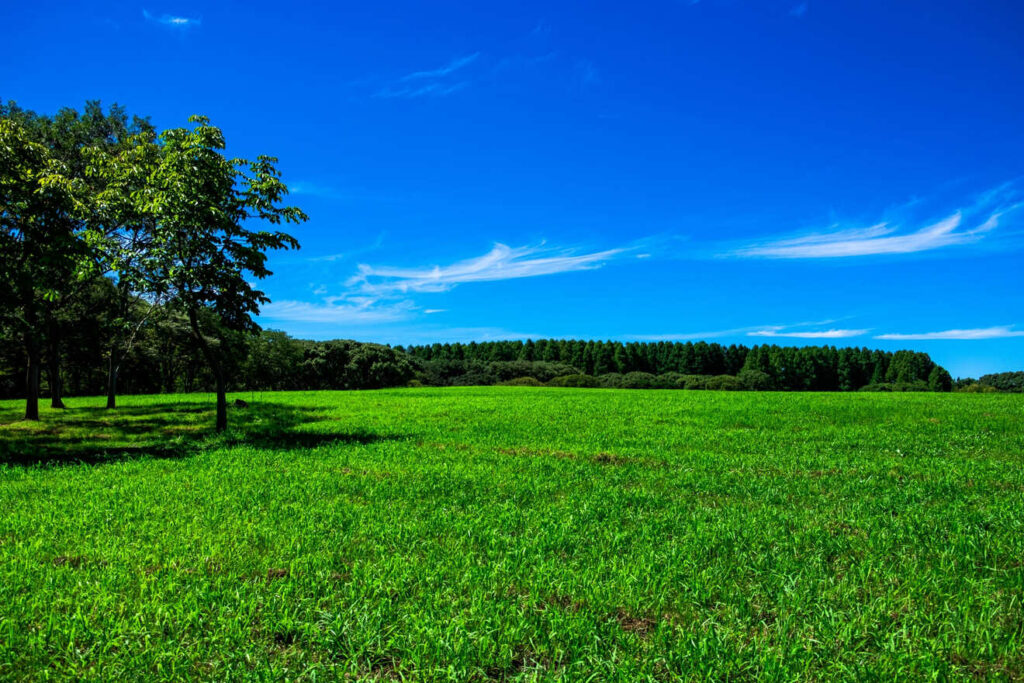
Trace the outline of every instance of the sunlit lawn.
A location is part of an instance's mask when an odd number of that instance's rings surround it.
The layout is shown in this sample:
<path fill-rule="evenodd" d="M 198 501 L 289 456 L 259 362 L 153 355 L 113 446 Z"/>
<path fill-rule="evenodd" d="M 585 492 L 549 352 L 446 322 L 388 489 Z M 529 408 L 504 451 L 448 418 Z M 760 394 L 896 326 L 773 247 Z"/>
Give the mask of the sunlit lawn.
<path fill-rule="evenodd" d="M 0 404 L 0 679 L 126 679 L 517 679 L 620 680 L 694 678 L 1021 678 L 1024 666 L 1024 395 L 798 394 L 509 388 L 466 388 L 344 392 L 239 394 L 250 406 L 230 408 L 231 431 L 214 437 L 211 396 L 124 397 L 117 411 L 104 411 L 102 398 L 70 399 L 63 413 L 45 409 L 41 424 L 19 423 L 20 402 Z"/>

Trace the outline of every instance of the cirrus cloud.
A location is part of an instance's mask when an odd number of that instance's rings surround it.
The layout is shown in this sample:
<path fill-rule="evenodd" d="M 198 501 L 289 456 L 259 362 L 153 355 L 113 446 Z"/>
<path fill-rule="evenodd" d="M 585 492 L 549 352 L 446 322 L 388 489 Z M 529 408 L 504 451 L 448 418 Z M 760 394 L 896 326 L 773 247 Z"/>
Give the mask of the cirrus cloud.
<path fill-rule="evenodd" d="M 905 221 L 881 221 L 865 227 L 844 228 L 836 224 L 828 231 L 746 245 L 724 255 L 745 258 L 786 259 L 818 259 L 915 253 L 978 242 L 998 227 L 1002 218 L 1022 205 L 1020 191 L 1010 182 L 981 194 L 966 206 L 922 227 L 908 230 Z"/>
<path fill-rule="evenodd" d="M 356 275 L 348 280 L 347 285 L 360 287 L 365 293 L 380 296 L 390 294 L 414 292 L 442 292 L 464 283 L 493 281 L 524 278 L 600 268 L 608 261 L 627 252 L 626 247 L 586 253 L 579 253 L 570 249 L 554 249 L 538 246 L 511 247 L 497 242 L 489 253 L 444 266 L 437 265 L 417 268 L 402 268 L 361 264 Z"/>
<path fill-rule="evenodd" d="M 158 16 L 153 15 L 144 9 L 143 12 L 143 17 L 148 21 L 162 25 L 171 28 L 184 29 L 201 25 L 201 20 L 196 18 L 191 18 L 180 16 L 165 14 Z"/>
<path fill-rule="evenodd" d="M 1016 330 L 1009 325 L 984 328 L 952 329 L 936 332 L 914 333 L 895 333 L 876 335 L 875 339 L 888 340 L 974 340 L 996 339 L 1018 337 L 1024 337 L 1024 330 Z"/>
<path fill-rule="evenodd" d="M 778 326 L 775 326 L 758 330 L 747 333 L 747 336 L 760 337 L 781 337 L 815 339 L 830 339 L 845 338 L 861 336 L 870 332 L 870 329 L 839 329 L 817 330 L 793 330 Z"/>
<path fill-rule="evenodd" d="M 334 298 L 329 298 L 318 303 L 290 300 L 274 301 L 261 307 L 260 317 L 268 320 L 280 322 L 324 323 L 354 325 L 369 325 L 394 322 L 404 320 L 410 317 L 415 309 L 413 302 L 405 301 L 383 306 L 371 301 L 345 301 Z"/>
<path fill-rule="evenodd" d="M 481 53 L 477 52 L 466 56 L 458 58 L 439 68 L 415 71 L 408 74 L 385 86 L 374 93 L 374 97 L 383 98 L 417 98 L 426 96 L 441 97 L 460 91 L 469 85 L 469 81 L 463 80 L 452 82 L 448 77 L 475 62 Z"/>

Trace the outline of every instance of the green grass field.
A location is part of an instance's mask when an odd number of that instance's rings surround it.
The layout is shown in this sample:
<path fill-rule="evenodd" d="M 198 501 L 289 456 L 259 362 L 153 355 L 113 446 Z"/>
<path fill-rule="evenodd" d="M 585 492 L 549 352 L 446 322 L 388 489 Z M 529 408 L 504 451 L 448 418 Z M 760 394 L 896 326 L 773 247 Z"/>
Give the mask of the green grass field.
<path fill-rule="evenodd" d="M 0 404 L 0 679 L 153 679 L 665 680 L 706 678 L 841 679 L 950 678 L 1022 679 L 1024 669 L 1024 395 L 798 394 L 497 388 L 466 388 L 240 395 L 252 405 L 230 410 L 231 432 L 211 438 L 212 399 L 205 396 L 126 397 L 114 415 L 101 410 L 103 399 L 70 399 L 67 412 L 46 411 L 38 426 L 18 422 L 20 403 Z"/>

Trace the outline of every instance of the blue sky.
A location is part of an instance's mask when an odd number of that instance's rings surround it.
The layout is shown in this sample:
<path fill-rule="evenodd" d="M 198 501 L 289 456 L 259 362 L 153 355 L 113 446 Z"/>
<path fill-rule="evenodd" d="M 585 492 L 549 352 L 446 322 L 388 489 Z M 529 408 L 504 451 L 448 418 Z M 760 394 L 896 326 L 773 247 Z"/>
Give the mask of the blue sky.
<path fill-rule="evenodd" d="M 184 125 L 189 114 L 204 113 L 225 130 L 233 155 L 276 154 L 293 198 L 312 218 L 296 231 L 302 251 L 274 255 L 261 324 L 299 336 L 413 343 L 521 338 L 704 339 L 728 343 L 830 344 L 925 350 L 957 376 L 1024 368 L 1024 126 L 1023 4 L 1015 2 L 824 0 L 653 0 L 642 3 L 17 2 L 0 5 L 6 57 L 0 63 L 0 96 L 43 113 L 96 98 L 151 117 L 158 127 Z"/>

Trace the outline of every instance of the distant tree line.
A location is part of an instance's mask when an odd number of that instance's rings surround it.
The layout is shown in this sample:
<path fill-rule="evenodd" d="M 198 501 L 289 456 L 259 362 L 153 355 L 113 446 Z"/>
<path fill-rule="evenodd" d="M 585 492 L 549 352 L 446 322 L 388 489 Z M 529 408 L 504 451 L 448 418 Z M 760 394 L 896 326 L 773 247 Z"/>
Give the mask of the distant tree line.
<path fill-rule="evenodd" d="M 419 363 L 421 381 L 433 385 L 491 384 L 509 380 L 509 364 L 519 364 L 515 372 L 521 377 L 533 377 L 539 381 L 565 385 L 640 388 L 661 388 L 838 391 L 874 390 L 885 391 L 951 391 L 953 382 L 948 372 L 924 353 L 911 351 L 890 352 L 863 348 L 839 348 L 832 346 L 785 347 L 774 345 L 725 345 L 703 342 L 632 342 L 541 339 L 537 340 L 399 347 Z"/>
<path fill-rule="evenodd" d="M 998 392 L 1013 393 L 1024 393 L 1024 371 L 1015 371 L 990 374 L 984 375 L 979 378 L 958 378 L 954 384 L 954 391 L 970 393 L 994 393 Z"/>
<path fill-rule="evenodd" d="M 667 342 L 635 343 L 571 340 L 512 341 L 397 347 L 347 340 L 315 341 L 292 338 L 282 331 L 265 330 L 238 338 L 221 357 L 228 391 L 273 390 L 371 389 L 407 386 L 457 386 L 506 384 L 612 388 L 815 391 L 951 391 L 955 382 L 927 354 L 911 351 L 890 352 L 863 348 L 754 346 Z M 137 298 L 133 317 L 143 321 L 131 346 L 120 360 L 120 386 L 123 393 L 215 391 L 218 380 L 192 337 L 188 320 L 177 309 L 151 310 L 160 306 Z M 114 282 L 100 277 L 77 300 L 77 317 L 67 320 L 57 358 L 42 375 L 46 394 L 59 387 L 69 395 L 95 395 L 107 389 L 108 372 L 100 361 L 109 352 L 106 333 L 122 313 Z M 0 355 L 0 397 L 24 396 L 24 351 L 14 344 L 5 344 Z M 1004 378 L 993 391 L 1019 391 L 1021 372 L 981 378 Z"/>

